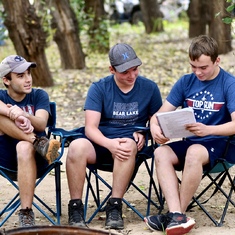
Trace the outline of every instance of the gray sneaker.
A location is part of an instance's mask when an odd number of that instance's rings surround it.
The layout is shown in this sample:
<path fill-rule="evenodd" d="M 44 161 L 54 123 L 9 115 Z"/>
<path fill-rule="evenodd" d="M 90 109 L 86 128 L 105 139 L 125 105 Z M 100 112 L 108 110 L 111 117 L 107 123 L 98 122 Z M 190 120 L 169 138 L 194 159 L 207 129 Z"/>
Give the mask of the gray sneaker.
<path fill-rule="evenodd" d="M 74 200 L 70 200 L 69 204 L 68 205 L 68 222 L 70 226 L 87 227 L 88 227 L 85 222 L 84 217 L 84 207 L 82 201 L 80 199 L 76 199 Z"/>
<path fill-rule="evenodd" d="M 25 209 L 20 209 L 19 214 L 18 212 L 19 222 L 19 226 L 22 227 L 28 227 L 33 226 L 35 225 L 34 212 L 33 213 L 32 209 L 27 208 Z"/>
<path fill-rule="evenodd" d="M 60 147 L 60 142 L 54 139 L 50 139 L 50 140 L 43 136 L 44 137 L 36 137 L 36 138 L 33 144 L 36 151 L 37 152 L 44 158 L 47 160 L 50 165 L 58 156 L 58 151 Z"/>
<path fill-rule="evenodd" d="M 106 208 L 106 219 L 105 228 L 108 229 L 122 229 L 124 228 L 124 224 L 122 216 L 122 199 L 120 198 L 110 198 L 107 203 Z"/>

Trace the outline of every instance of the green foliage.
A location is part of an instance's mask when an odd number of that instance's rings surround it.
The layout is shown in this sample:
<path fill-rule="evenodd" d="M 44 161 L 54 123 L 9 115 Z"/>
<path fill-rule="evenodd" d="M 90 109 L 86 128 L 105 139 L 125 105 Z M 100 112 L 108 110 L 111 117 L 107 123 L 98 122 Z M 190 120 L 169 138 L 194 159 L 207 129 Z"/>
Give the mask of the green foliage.
<path fill-rule="evenodd" d="M 231 4 L 233 5 L 228 6 L 226 9 L 227 12 L 232 12 L 234 9 L 234 3 Z"/>
<path fill-rule="evenodd" d="M 85 6 L 85 1 L 83 0 L 70 0 L 70 4 L 74 11 L 76 15 L 77 19 L 79 23 L 79 28 L 80 32 L 84 31 L 83 32 L 88 30 L 91 20 L 85 12 L 84 10 Z"/>
<path fill-rule="evenodd" d="M 226 17 L 222 18 L 222 22 L 224 22 L 226 24 L 231 24 L 233 21 L 234 16 L 235 12 L 235 1 L 233 0 L 226 0 L 227 3 L 231 3 L 230 4 L 226 9 L 226 11 L 232 16 L 230 17 Z M 218 17 L 221 13 L 222 12 L 218 12 L 215 16 L 216 17 Z"/>
<path fill-rule="evenodd" d="M 90 35 L 89 52 L 94 52 L 105 53 L 106 55 L 108 48 L 109 50 L 109 30 L 108 32 L 109 25 L 107 20 L 101 19 L 100 20 L 99 27 L 97 28 L 92 29 L 89 31 Z"/>
<path fill-rule="evenodd" d="M 98 23 L 98 28 L 97 25 L 94 25 L 98 22 L 93 21 L 95 16 L 91 9 L 89 9 L 88 12 L 84 12 L 85 6 L 85 1 L 83 0 L 70 0 L 70 3 L 72 7 L 73 8 L 79 23 L 79 28 L 81 33 L 85 35 L 87 35 L 89 43 L 88 50 L 88 52 L 92 52 L 97 51 L 101 53 L 105 53 L 108 51 L 104 48 L 109 48 L 109 36 L 108 29 L 109 25 L 107 20 L 104 18 L 98 19 L 99 25 Z"/>
<path fill-rule="evenodd" d="M 222 23 L 223 22 L 226 24 L 231 24 L 233 20 L 233 19 L 229 17 L 226 17 L 222 19 Z"/>
<path fill-rule="evenodd" d="M 51 42 L 53 39 L 54 34 L 56 30 L 57 29 L 52 29 L 51 24 L 52 18 L 51 11 L 54 11 L 55 9 L 51 7 L 46 4 L 45 0 L 41 0 L 39 6 L 38 4 L 38 9 L 35 4 L 34 2 L 34 4 L 36 8 L 36 13 L 37 15 L 40 19 L 43 30 L 46 33 L 47 37 L 46 39 L 47 43 Z"/>

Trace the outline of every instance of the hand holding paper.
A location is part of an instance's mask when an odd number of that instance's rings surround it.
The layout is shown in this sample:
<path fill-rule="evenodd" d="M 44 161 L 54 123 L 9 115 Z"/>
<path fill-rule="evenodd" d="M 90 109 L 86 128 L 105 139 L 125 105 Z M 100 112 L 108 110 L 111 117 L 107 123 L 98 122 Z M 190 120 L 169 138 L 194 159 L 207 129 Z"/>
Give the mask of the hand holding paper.
<path fill-rule="evenodd" d="M 194 112 L 192 108 L 182 108 L 184 109 L 174 110 L 176 111 L 167 112 L 157 113 L 157 117 L 158 121 L 159 124 L 165 137 L 170 138 L 179 138 L 191 136 L 195 135 L 191 132 L 185 129 L 185 125 L 188 124 L 192 123 L 196 123 Z"/>

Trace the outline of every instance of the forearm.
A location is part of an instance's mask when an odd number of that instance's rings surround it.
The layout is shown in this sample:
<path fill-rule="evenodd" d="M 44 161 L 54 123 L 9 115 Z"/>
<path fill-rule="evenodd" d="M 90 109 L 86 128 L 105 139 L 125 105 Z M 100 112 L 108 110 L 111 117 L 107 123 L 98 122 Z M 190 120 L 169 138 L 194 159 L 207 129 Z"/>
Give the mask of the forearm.
<path fill-rule="evenodd" d="M 227 136 L 234 135 L 235 133 L 235 121 L 230 121 L 232 122 L 228 122 L 224 124 L 219 125 L 215 125 L 207 126 L 208 131 L 208 135 L 214 135 Z"/>
<path fill-rule="evenodd" d="M 105 137 L 100 130 L 96 127 L 92 127 L 86 126 L 85 129 L 85 133 L 87 137 L 95 143 L 106 148 L 107 148 L 108 144 L 109 138 Z"/>
<path fill-rule="evenodd" d="M 7 116 L 9 117 L 9 109 L 6 104 L 1 101 L 0 102 L 0 115 Z"/>
<path fill-rule="evenodd" d="M 47 119 L 40 117 L 32 115 L 26 112 L 24 112 L 24 116 L 29 119 L 31 123 L 34 128 L 34 130 L 41 132 L 45 130 L 47 123 Z"/>

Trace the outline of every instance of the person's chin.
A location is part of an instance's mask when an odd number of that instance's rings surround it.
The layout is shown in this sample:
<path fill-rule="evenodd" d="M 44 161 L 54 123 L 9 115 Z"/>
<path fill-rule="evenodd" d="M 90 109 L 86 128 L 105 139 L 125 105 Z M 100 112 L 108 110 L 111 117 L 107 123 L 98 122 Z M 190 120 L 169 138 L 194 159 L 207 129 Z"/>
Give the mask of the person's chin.
<path fill-rule="evenodd" d="M 24 93 L 28 94 L 31 93 L 32 89 L 33 88 L 26 88 L 28 89 L 24 89 Z"/>

